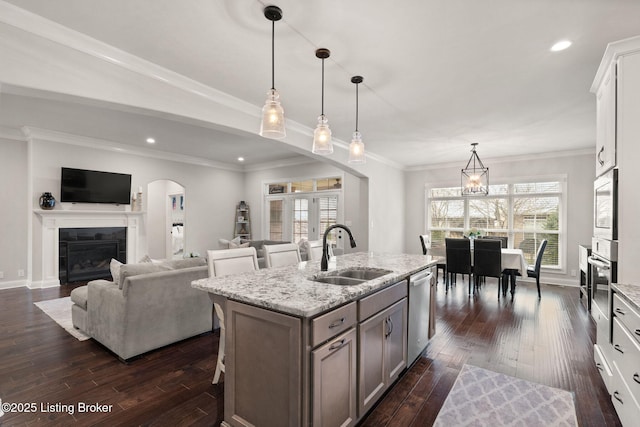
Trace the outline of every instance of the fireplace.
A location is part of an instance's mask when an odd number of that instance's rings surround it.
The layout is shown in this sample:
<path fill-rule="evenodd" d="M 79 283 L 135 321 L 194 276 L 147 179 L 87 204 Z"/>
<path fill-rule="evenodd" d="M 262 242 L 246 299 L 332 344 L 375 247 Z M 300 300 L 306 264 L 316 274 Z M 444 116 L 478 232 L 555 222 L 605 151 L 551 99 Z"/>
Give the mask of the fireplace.
<path fill-rule="evenodd" d="M 125 264 L 127 259 L 127 227 L 95 227 L 93 228 L 60 228 L 59 233 L 59 277 L 60 283 L 67 283 L 104 278 L 110 278 L 110 262 L 112 257 Z"/>

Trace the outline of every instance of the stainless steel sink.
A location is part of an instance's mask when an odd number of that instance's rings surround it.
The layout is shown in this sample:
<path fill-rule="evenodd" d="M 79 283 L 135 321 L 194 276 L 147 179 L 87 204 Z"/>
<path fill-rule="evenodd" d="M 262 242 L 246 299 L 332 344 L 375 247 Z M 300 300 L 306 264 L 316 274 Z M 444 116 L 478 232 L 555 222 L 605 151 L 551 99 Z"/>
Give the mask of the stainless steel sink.
<path fill-rule="evenodd" d="M 319 282 L 345 286 L 349 286 L 358 285 L 367 281 L 372 280 L 392 272 L 391 270 L 388 270 L 376 268 L 353 268 L 317 274 L 310 278 L 311 280 Z"/>
<path fill-rule="evenodd" d="M 321 276 L 312 278 L 314 281 L 336 285 L 349 286 L 358 285 L 364 282 L 364 280 L 356 279 L 347 277 L 331 276 Z"/>
<path fill-rule="evenodd" d="M 361 280 L 366 281 L 374 279 L 393 272 L 389 270 L 377 268 L 354 268 L 352 269 L 347 269 L 338 271 L 331 275 L 341 277 L 358 279 Z"/>

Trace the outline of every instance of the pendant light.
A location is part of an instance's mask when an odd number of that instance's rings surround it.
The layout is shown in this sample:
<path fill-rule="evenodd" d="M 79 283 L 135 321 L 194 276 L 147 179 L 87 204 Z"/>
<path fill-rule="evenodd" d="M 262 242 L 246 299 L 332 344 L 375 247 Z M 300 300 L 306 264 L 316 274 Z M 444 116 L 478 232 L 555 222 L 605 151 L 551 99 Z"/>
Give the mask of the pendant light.
<path fill-rule="evenodd" d="M 364 144 L 362 141 L 361 133 L 358 130 L 358 85 L 363 82 L 363 76 L 353 76 L 350 81 L 355 84 L 356 88 L 356 121 L 355 130 L 353 133 L 352 140 L 349 147 L 349 154 L 348 163 L 353 164 L 359 164 L 366 163 L 364 148 Z"/>
<path fill-rule="evenodd" d="M 489 169 L 485 167 L 476 152 L 476 147 L 479 143 L 472 143 L 471 156 L 465 168 L 461 170 L 461 190 L 463 196 L 483 195 L 487 195 L 489 191 Z"/>
<path fill-rule="evenodd" d="M 312 151 L 315 154 L 328 155 L 333 153 L 333 147 L 331 137 L 331 131 L 328 124 L 328 120 L 324 114 L 324 60 L 330 56 L 330 51 L 324 47 L 316 50 L 316 57 L 322 59 L 322 84 L 321 107 L 321 114 L 318 118 L 318 123 L 316 128 L 314 131 L 314 135 Z"/>
<path fill-rule="evenodd" d="M 264 14 L 266 18 L 272 22 L 272 84 L 271 88 L 267 94 L 267 98 L 265 104 L 262 109 L 262 118 L 260 130 L 260 135 L 267 138 L 276 139 L 280 139 L 286 136 L 284 112 L 279 100 L 279 95 L 275 87 L 274 47 L 275 21 L 282 19 L 282 11 L 279 7 L 271 5 L 264 8 Z"/>

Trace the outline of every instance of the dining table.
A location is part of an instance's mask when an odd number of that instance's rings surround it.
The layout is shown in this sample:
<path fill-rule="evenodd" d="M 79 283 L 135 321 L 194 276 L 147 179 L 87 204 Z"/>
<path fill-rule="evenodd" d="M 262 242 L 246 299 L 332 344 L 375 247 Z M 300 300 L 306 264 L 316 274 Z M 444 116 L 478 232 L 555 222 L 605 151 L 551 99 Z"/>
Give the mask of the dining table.
<path fill-rule="evenodd" d="M 511 293 L 515 293 L 516 277 L 518 275 L 525 276 L 528 266 L 522 249 L 508 248 L 501 248 L 501 261 L 503 272 L 503 294 L 506 294 L 507 288 L 506 278 L 509 278 L 511 286 Z"/>

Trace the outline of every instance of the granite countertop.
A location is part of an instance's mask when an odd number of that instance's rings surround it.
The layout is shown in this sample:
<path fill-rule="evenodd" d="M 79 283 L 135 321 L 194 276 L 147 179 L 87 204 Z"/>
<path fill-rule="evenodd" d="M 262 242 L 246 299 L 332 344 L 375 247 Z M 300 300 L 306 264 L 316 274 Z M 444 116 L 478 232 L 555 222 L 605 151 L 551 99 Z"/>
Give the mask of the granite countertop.
<path fill-rule="evenodd" d="M 633 306 L 636 310 L 640 311 L 640 285 L 620 284 L 615 284 L 615 283 L 611 285 L 615 291 L 626 301 Z"/>
<path fill-rule="evenodd" d="M 320 261 L 310 261 L 291 266 L 261 269 L 256 271 L 226 276 L 202 279 L 191 282 L 193 287 L 216 295 L 223 296 L 236 301 L 247 303 L 299 317 L 311 317 L 335 307 L 360 298 L 423 269 L 436 264 L 439 258 L 430 256 L 410 254 L 376 254 L 359 252 L 338 256 L 331 259 L 327 273 L 348 268 L 380 268 L 393 271 L 378 278 L 352 286 L 333 285 L 309 280 L 316 274 L 320 273 Z"/>

